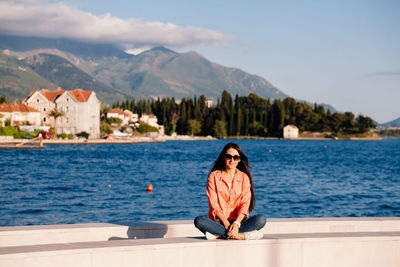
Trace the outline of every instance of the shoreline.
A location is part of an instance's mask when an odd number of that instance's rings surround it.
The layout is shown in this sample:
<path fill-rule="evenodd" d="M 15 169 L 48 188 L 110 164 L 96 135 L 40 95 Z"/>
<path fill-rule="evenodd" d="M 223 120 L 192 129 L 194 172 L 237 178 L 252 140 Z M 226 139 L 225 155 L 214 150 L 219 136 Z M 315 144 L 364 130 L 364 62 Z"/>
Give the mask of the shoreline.
<path fill-rule="evenodd" d="M 243 139 L 252 140 L 250 139 L 259 140 L 294 140 L 292 141 L 301 140 L 312 140 L 310 141 L 317 140 L 331 140 L 335 141 L 340 140 L 374 140 L 379 141 L 385 139 L 382 137 L 349 137 L 337 138 L 317 137 L 307 137 L 289 138 L 269 137 L 256 137 L 248 136 L 250 137 L 240 136 L 232 136 L 228 137 L 224 137 L 223 139 Z"/>
<path fill-rule="evenodd" d="M 70 139 L 44 139 L 43 142 L 44 145 L 49 144 L 57 144 L 61 145 L 76 144 L 121 144 L 144 143 L 158 143 L 168 141 L 172 141 L 176 140 L 181 141 L 187 141 L 210 140 L 218 140 L 210 136 L 208 137 L 184 136 L 173 136 L 175 137 L 167 136 L 162 137 L 133 137 L 125 139 L 116 139 L 112 140 L 102 139 L 74 139 L 76 140 Z M 28 139 L 14 139 L 8 138 L 10 139 L 0 139 L 0 145 L 27 144 L 35 144 L 39 141 L 32 142 Z"/>
<path fill-rule="evenodd" d="M 50 144 L 64 145 L 91 144 L 123 144 L 146 143 L 160 143 L 168 141 L 206 141 L 217 140 L 219 139 L 214 137 L 208 136 L 191 136 L 180 135 L 176 136 L 148 137 L 133 137 L 125 139 L 116 139 L 112 140 L 104 139 L 43 139 L 43 145 Z M 380 141 L 386 138 L 381 137 L 377 138 L 371 137 L 362 138 L 356 137 L 339 138 L 335 139 L 331 138 L 315 137 L 302 137 L 290 139 L 287 139 L 275 137 L 260 137 L 229 136 L 220 139 L 255 140 L 288 140 L 292 141 L 301 140 L 317 141 L 324 140 L 328 141 L 330 140 L 334 141 L 341 140 L 364 141 Z M 21 144 L 26 145 L 36 144 L 39 142 L 32 142 L 28 139 L 15 139 L 11 138 L 3 139 L 0 136 L 0 145 L 14 145 Z"/>

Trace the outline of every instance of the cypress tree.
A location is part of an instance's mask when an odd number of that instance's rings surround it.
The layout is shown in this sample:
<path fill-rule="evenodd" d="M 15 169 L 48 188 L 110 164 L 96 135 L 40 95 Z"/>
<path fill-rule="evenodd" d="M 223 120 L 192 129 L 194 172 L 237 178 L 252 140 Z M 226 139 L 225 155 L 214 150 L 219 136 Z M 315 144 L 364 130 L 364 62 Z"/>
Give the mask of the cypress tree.
<path fill-rule="evenodd" d="M 245 109 L 244 120 L 244 135 L 247 136 L 248 134 L 249 125 L 249 121 L 250 117 L 249 110 L 248 108 Z"/>
<path fill-rule="evenodd" d="M 236 130 L 236 135 L 239 136 L 241 135 L 241 126 L 242 112 L 240 103 L 240 99 L 238 95 L 238 93 L 235 97 L 235 104 L 236 122 L 235 128 Z"/>
<path fill-rule="evenodd" d="M 230 113 L 229 128 L 228 135 L 230 136 L 234 135 L 234 106 L 232 102 L 231 101 Z"/>

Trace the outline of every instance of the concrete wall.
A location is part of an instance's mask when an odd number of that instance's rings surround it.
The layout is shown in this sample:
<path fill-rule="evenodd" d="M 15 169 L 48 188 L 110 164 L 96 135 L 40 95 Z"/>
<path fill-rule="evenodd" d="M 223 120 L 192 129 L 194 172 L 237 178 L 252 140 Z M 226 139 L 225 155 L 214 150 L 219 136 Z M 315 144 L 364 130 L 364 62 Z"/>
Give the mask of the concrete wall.
<path fill-rule="evenodd" d="M 108 224 L 89 224 L 44 226 L 0 227 L 0 266 L 72 266 L 76 267 L 83 266 L 276 266 L 280 267 L 293 266 L 309 267 L 318 266 L 358 266 L 362 267 L 377 266 L 400 266 L 400 218 L 324 218 L 322 219 L 270 219 L 266 227 L 262 229 L 265 238 L 258 240 L 248 240 L 244 241 L 228 240 L 207 241 L 199 231 L 194 228 L 191 221 L 178 221 L 135 223 L 122 225 Z"/>

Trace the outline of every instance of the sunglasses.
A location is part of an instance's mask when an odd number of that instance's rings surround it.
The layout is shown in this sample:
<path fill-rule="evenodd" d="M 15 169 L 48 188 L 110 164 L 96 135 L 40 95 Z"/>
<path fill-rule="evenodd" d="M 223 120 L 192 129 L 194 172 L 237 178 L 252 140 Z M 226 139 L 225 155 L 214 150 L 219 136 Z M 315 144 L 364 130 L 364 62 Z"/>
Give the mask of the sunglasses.
<path fill-rule="evenodd" d="M 230 160 L 232 159 L 236 161 L 240 160 L 240 156 L 238 155 L 234 155 L 234 156 L 229 154 L 225 154 L 225 159 Z"/>

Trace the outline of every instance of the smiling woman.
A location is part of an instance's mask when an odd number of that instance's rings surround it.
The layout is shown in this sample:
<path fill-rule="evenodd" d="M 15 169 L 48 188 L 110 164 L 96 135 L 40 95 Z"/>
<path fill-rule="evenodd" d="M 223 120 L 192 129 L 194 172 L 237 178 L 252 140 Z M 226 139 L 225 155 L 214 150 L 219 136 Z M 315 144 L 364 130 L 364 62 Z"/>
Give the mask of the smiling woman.
<path fill-rule="evenodd" d="M 207 186 L 207 194 L 209 205 L 208 219 L 205 215 L 196 217 L 194 222 L 196 227 L 203 232 L 208 240 L 212 240 L 217 238 L 242 240 L 247 239 L 259 239 L 263 237 L 262 233 L 256 230 L 263 228 L 266 223 L 266 218 L 262 215 L 255 215 L 249 218 L 249 213 L 254 209 L 255 201 L 252 178 L 249 169 L 248 159 L 237 144 L 233 143 L 228 143 L 223 149 L 219 155 L 208 177 Z"/>

